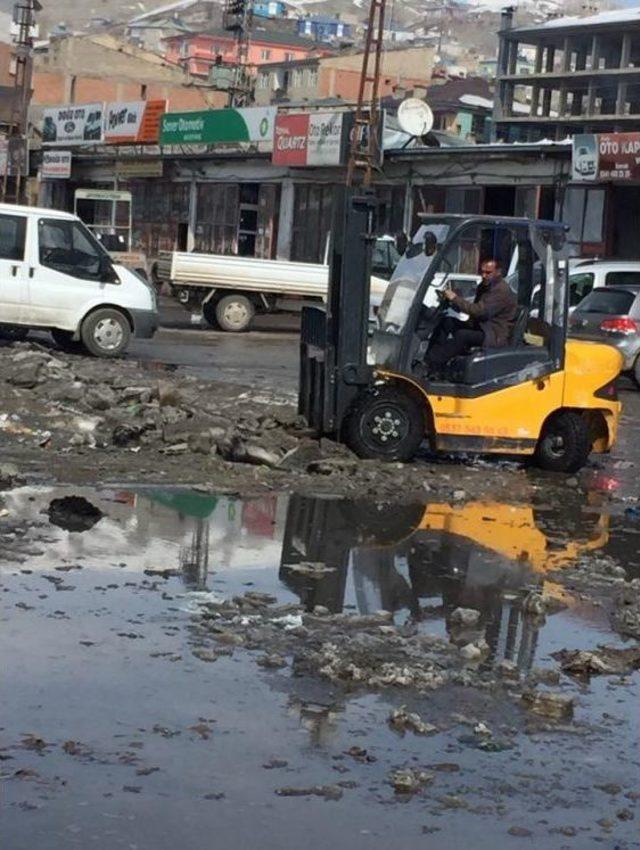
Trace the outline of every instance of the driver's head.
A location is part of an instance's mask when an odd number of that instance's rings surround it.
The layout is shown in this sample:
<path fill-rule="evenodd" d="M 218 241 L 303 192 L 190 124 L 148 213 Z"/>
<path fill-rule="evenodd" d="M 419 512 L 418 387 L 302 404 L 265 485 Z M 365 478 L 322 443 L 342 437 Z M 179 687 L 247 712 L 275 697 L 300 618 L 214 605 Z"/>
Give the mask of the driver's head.
<path fill-rule="evenodd" d="M 502 271 L 499 262 L 494 259 L 487 259 L 482 261 L 480 271 L 483 282 L 488 282 L 501 276 Z"/>

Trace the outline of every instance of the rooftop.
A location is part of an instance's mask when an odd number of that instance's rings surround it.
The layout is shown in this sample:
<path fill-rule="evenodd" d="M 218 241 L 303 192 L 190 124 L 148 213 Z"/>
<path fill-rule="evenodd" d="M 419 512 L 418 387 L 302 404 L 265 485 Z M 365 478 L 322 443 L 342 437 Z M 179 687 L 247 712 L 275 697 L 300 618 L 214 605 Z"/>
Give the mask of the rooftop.
<path fill-rule="evenodd" d="M 302 37 L 296 34 L 285 32 L 254 30 L 251 34 L 251 44 L 266 44 L 296 47 L 305 47 L 311 49 L 317 49 L 318 45 L 314 40 Z M 194 38 L 203 36 L 214 39 L 234 41 L 235 40 L 232 34 L 220 28 L 197 31 L 193 31 L 183 34 L 169 36 L 163 41 L 170 41 L 174 39 L 178 39 L 182 40 L 190 37 Z"/>
<path fill-rule="evenodd" d="M 640 5 L 630 8 L 613 10 L 586 16 L 568 16 L 552 18 L 544 22 L 527 26 L 514 28 L 511 32 L 518 35 L 525 34 L 537 34 L 554 33 L 565 30 L 578 30 L 588 27 L 598 27 L 618 29 L 622 26 L 633 24 L 640 25 Z"/>

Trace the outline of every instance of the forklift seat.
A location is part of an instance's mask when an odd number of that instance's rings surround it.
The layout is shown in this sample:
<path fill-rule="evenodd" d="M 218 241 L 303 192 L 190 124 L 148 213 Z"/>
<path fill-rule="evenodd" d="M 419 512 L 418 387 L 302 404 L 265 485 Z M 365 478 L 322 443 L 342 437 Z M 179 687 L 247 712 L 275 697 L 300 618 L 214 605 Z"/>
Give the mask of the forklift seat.
<path fill-rule="evenodd" d="M 447 370 L 449 381 L 470 385 L 475 385 L 516 373 L 528 367 L 547 362 L 550 357 L 546 349 L 525 345 L 524 341 L 529 315 L 529 307 L 519 306 L 514 325 L 512 329 L 508 346 L 501 348 L 474 348 L 466 355 L 459 356 L 452 359 Z"/>

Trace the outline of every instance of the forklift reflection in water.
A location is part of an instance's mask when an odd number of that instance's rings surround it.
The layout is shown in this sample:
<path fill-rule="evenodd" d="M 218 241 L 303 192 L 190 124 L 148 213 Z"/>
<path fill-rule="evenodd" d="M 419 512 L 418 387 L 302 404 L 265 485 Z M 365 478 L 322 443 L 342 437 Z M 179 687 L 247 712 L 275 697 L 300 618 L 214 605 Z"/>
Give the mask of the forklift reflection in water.
<path fill-rule="evenodd" d="M 362 615 L 384 610 L 396 613 L 396 623 L 406 617 L 416 624 L 443 622 L 452 642 L 457 642 L 456 626 L 451 623 L 451 613 L 460 606 L 481 611 L 480 627 L 490 648 L 490 660 L 511 660 L 527 671 L 534 661 L 538 633 L 545 621 L 525 614 L 525 600 L 532 591 L 540 591 L 571 606 L 573 600 L 546 575 L 571 565 L 585 552 L 600 549 L 608 543 L 609 518 L 595 507 L 564 506 L 561 517 L 533 507 L 489 501 L 455 505 L 443 504 L 395 506 L 382 513 L 363 503 L 293 496 L 289 504 L 279 578 L 298 595 L 308 611 L 322 605 L 337 614 L 352 603 Z M 334 569 L 318 578 L 307 578 L 295 570 L 300 562 L 318 562 Z"/>
<path fill-rule="evenodd" d="M 302 314 L 299 410 L 317 432 L 339 438 L 362 457 L 409 461 L 426 439 L 432 450 L 486 452 L 532 456 L 542 468 L 567 472 L 582 468 L 591 451 L 608 452 L 615 442 L 620 408 L 614 384 L 623 363 L 617 351 L 605 345 L 567 339 L 568 309 L 564 227 L 556 223 L 513 218 L 445 214 L 422 216 L 422 225 L 396 269 L 381 304 L 372 337 L 368 339 L 369 270 L 375 207 L 374 197 L 343 188 L 344 196 L 336 202 L 327 308 L 307 307 Z M 519 311 L 508 346 L 498 349 L 480 348 L 451 360 L 437 381 L 425 374 L 424 363 L 433 334 L 448 308 L 432 296 L 451 279 L 477 274 L 482 259 L 497 259 L 518 299 Z M 533 291 L 540 292 L 541 309 L 532 312 Z"/>

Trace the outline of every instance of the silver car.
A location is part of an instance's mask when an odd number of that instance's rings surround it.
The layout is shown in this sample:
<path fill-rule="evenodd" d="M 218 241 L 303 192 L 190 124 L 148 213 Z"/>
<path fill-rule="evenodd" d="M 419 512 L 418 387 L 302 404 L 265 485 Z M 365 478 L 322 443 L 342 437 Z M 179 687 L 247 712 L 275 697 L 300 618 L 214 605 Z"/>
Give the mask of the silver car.
<path fill-rule="evenodd" d="M 607 343 L 618 349 L 624 358 L 623 371 L 629 374 L 640 388 L 640 284 L 622 286 L 610 286 L 594 289 L 583 299 L 570 316 L 569 323 L 569 335 L 574 338 Z"/>

